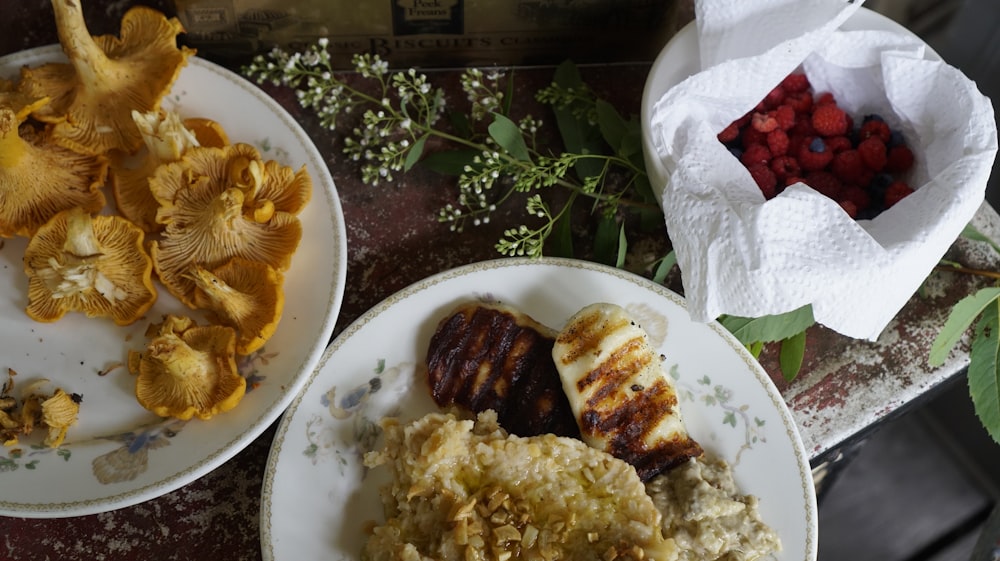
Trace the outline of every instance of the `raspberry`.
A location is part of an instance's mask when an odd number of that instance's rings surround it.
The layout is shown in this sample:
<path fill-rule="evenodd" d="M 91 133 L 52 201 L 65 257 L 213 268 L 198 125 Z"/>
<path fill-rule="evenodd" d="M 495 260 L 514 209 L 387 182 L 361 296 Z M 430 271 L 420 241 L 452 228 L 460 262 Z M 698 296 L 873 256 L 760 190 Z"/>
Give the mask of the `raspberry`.
<path fill-rule="evenodd" d="M 765 144 L 753 144 L 746 147 L 740 159 L 743 164 L 748 167 L 759 164 L 767 165 L 771 158 L 771 153 Z"/>
<path fill-rule="evenodd" d="M 796 177 L 802 172 L 798 160 L 790 156 L 784 155 L 774 157 L 771 161 L 770 167 L 779 181 L 787 184 L 786 180 L 790 177 Z"/>
<path fill-rule="evenodd" d="M 886 146 L 880 137 L 873 136 L 861 141 L 857 149 L 865 166 L 870 169 L 877 172 L 881 171 L 887 165 L 887 155 Z"/>
<path fill-rule="evenodd" d="M 805 136 L 814 136 L 817 134 L 812 125 L 810 114 L 800 114 L 802 115 L 797 115 L 795 123 L 789 133 Z"/>
<path fill-rule="evenodd" d="M 766 133 L 759 131 L 752 126 L 748 126 L 742 129 L 740 142 L 743 148 L 745 149 L 753 145 L 762 144 L 766 144 Z"/>
<path fill-rule="evenodd" d="M 836 105 L 836 100 L 834 96 L 831 92 L 824 92 L 817 95 L 814 100 L 814 106 L 831 104 Z"/>
<path fill-rule="evenodd" d="M 865 169 L 865 163 L 861 158 L 861 154 L 856 150 L 844 150 L 843 152 L 839 152 L 833 156 L 833 161 L 830 162 L 830 171 L 840 180 L 846 183 L 862 184 L 862 179 Z"/>
<path fill-rule="evenodd" d="M 914 158 L 912 151 L 905 145 L 897 145 L 892 147 L 888 150 L 887 159 L 885 167 L 886 171 L 897 173 L 905 172 L 911 168 L 913 164 Z"/>
<path fill-rule="evenodd" d="M 824 139 L 829 150 L 835 153 L 850 149 L 854 147 L 850 139 L 846 136 L 841 135 L 839 136 L 833 136 Z"/>
<path fill-rule="evenodd" d="M 812 124 L 817 133 L 823 136 L 828 136 L 843 135 L 850 129 L 847 114 L 834 103 L 818 105 L 814 110 L 811 119 Z"/>
<path fill-rule="evenodd" d="M 881 118 L 876 115 L 870 115 L 865 117 L 860 129 L 859 137 L 862 141 L 868 138 L 873 137 L 879 138 L 883 144 L 888 143 L 891 137 L 891 132 L 889 126 Z"/>
<path fill-rule="evenodd" d="M 765 97 L 763 101 L 765 107 L 769 109 L 777 107 L 783 103 L 786 95 L 785 91 L 781 85 L 778 85 L 769 92 Z"/>
<path fill-rule="evenodd" d="M 777 120 L 779 128 L 785 131 L 789 130 L 795 125 L 796 117 L 794 109 L 789 104 L 782 104 L 774 109 L 772 113 L 775 119 Z"/>
<path fill-rule="evenodd" d="M 866 209 L 872 204 L 872 196 L 864 189 L 857 185 L 848 185 L 850 186 L 845 186 L 841 193 L 841 200 L 851 201 L 859 212 Z"/>
<path fill-rule="evenodd" d="M 804 179 L 800 176 L 793 175 L 789 175 L 789 176 L 785 178 L 784 184 L 786 187 L 792 185 L 796 183 L 805 183 Z"/>
<path fill-rule="evenodd" d="M 813 106 L 813 97 L 807 90 L 802 92 L 788 93 L 785 99 L 785 104 L 791 106 L 797 114 L 805 114 L 811 111 Z"/>
<path fill-rule="evenodd" d="M 834 200 L 839 200 L 843 185 L 833 174 L 825 171 L 812 171 L 803 179 L 805 183 L 818 192 Z"/>
<path fill-rule="evenodd" d="M 792 73 L 785 77 L 780 85 L 787 93 L 794 93 L 805 92 L 811 88 L 811 85 L 807 77 L 804 73 Z"/>
<path fill-rule="evenodd" d="M 900 180 L 896 180 L 889 184 L 886 190 L 883 201 L 884 207 L 887 209 L 893 206 L 914 191 L 908 184 Z"/>
<path fill-rule="evenodd" d="M 777 180 L 774 174 L 766 164 L 755 164 L 748 167 L 749 172 L 765 197 L 765 199 L 772 199 L 776 194 Z"/>
<path fill-rule="evenodd" d="M 780 129 L 776 129 L 768 133 L 766 140 L 771 156 L 782 156 L 788 153 L 789 145 L 789 138 L 785 131 Z"/>
<path fill-rule="evenodd" d="M 756 130 L 763 133 L 769 133 L 779 127 L 778 122 L 772 114 L 755 112 L 751 119 L 751 126 Z"/>
<path fill-rule="evenodd" d="M 834 155 L 832 151 L 828 150 L 825 143 L 822 138 L 816 137 L 812 137 L 809 142 L 803 144 L 800 148 L 797 154 L 800 166 L 805 170 L 810 171 L 821 170 L 831 163 Z"/>
<path fill-rule="evenodd" d="M 848 215 L 849 217 L 853 219 L 857 217 L 859 210 L 855 203 L 850 200 L 842 200 L 837 202 L 841 207 Z"/>
<path fill-rule="evenodd" d="M 722 143 L 727 144 L 736 140 L 739 136 L 739 128 L 736 124 L 736 122 L 733 122 L 724 129 L 718 134 L 718 138 Z"/>

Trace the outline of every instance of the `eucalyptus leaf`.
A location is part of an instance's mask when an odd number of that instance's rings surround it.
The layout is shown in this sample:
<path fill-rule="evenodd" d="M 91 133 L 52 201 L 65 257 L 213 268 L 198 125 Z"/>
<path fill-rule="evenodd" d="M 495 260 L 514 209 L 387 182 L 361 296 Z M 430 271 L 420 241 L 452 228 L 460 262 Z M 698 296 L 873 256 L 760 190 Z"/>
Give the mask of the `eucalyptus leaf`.
<path fill-rule="evenodd" d="M 548 252 L 551 256 L 569 258 L 574 257 L 574 250 L 572 238 L 572 224 L 569 217 L 572 213 L 567 211 L 562 214 L 553 226 L 553 230 L 547 238 Z"/>
<path fill-rule="evenodd" d="M 498 114 L 494 114 L 494 121 L 488 126 L 488 131 L 491 137 L 494 141 L 514 158 L 521 161 L 530 161 L 531 159 L 525 142 L 520 129 L 512 120 L 505 116 Z"/>
<path fill-rule="evenodd" d="M 429 135 L 426 134 L 415 141 L 411 147 L 409 148 L 405 159 L 403 168 L 404 172 L 409 171 L 420 159 L 423 153 L 424 147 Z"/>
<path fill-rule="evenodd" d="M 456 134 L 464 138 L 472 137 L 473 129 L 469 117 L 465 112 L 457 111 L 449 111 L 449 120 Z"/>
<path fill-rule="evenodd" d="M 969 392 L 973 402 L 975 412 L 986 431 L 996 442 L 1000 444 L 1000 302 L 993 300 L 985 308 L 978 322 L 972 343 L 968 373 Z"/>
<path fill-rule="evenodd" d="M 457 150 L 451 150 L 437 151 L 427 155 L 420 163 L 423 167 L 444 175 L 448 175 L 457 176 L 462 174 L 466 166 L 477 167 L 474 161 L 475 157 L 481 155 L 480 151 L 472 149 L 459 149 Z"/>
<path fill-rule="evenodd" d="M 736 316 L 724 316 L 719 319 L 720 323 L 743 343 L 748 344 L 759 341 L 764 342 L 772 342 L 784 340 L 806 330 L 815 323 L 810 304 L 782 314 L 764 316 L 757 318 L 747 318 Z"/>
<path fill-rule="evenodd" d="M 574 112 L 574 107 L 553 106 L 553 111 L 558 129 L 566 152 L 578 154 L 599 154 L 605 152 L 605 143 L 598 127 L 587 121 L 585 117 L 578 117 Z M 565 90 L 580 90 L 586 87 L 575 64 L 570 61 L 565 61 L 556 68 L 553 81 L 556 85 Z M 577 177 L 582 181 L 601 173 L 603 165 L 600 161 L 584 158 L 578 160 L 574 167 Z"/>
<path fill-rule="evenodd" d="M 782 375 L 786 381 L 791 381 L 796 378 L 801 368 L 804 358 L 806 339 L 806 331 L 800 331 L 800 332 L 787 338 L 782 341 L 779 355 L 779 364 Z"/>
<path fill-rule="evenodd" d="M 990 304 L 995 302 L 1000 295 L 1000 287 L 986 287 L 956 303 L 944 325 L 932 344 L 928 360 L 930 365 L 935 367 L 943 364 L 948 355 L 975 320 Z"/>

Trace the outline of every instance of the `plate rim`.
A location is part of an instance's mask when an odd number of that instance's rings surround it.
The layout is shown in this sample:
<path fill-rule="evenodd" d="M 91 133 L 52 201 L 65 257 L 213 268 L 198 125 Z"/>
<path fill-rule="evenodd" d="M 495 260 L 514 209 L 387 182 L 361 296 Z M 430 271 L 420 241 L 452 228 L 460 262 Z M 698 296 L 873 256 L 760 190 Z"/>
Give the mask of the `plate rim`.
<path fill-rule="evenodd" d="M 260 532 L 261 552 L 264 561 L 276 561 L 271 524 L 273 514 L 271 500 L 278 463 L 286 435 L 301 404 L 333 355 L 366 325 L 392 308 L 397 303 L 444 282 L 474 274 L 504 268 L 539 265 L 582 270 L 612 276 L 648 289 L 687 311 L 687 304 L 683 297 L 666 287 L 635 273 L 595 262 L 572 258 L 554 257 L 503 257 L 465 264 L 436 273 L 410 284 L 377 303 L 341 331 L 328 346 L 313 372 L 285 411 L 272 440 L 263 477 L 260 505 Z M 818 554 L 818 508 L 810 463 L 796 423 L 787 404 L 769 375 L 738 339 L 715 320 L 705 324 L 733 348 L 751 371 L 779 414 L 784 428 L 791 441 L 806 507 L 805 561 L 815 561 Z"/>
<path fill-rule="evenodd" d="M 0 515 L 38 519 L 76 517 L 103 513 L 139 504 L 165 495 L 199 479 L 231 459 L 264 433 L 282 414 L 304 386 L 325 352 L 339 318 L 345 297 L 347 270 L 347 230 L 338 189 L 324 158 L 313 140 L 284 107 L 252 81 L 229 69 L 204 58 L 193 55 L 187 59 L 187 65 L 211 72 L 251 95 L 274 114 L 303 145 L 307 162 L 321 174 L 319 178 L 313 177 L 313 184 L 322 186 L 319 192 L 326 200 L 334 238 L 328 242 L 332 244 L 334 274 L 323 320 L 311 351 L 302 359 L 300 372 L 286 384 L 280 398 L 263 408 L 252 423 L 223 445 L 182 470 L 144 485 L 110 493 L 104 497 L 61 502 L 29 503 L 0 500 Z M 0 69 L 16 70 L 31 60 L 64 56 L 61 45 L 57 43 L 26 49 L 0 56 Z M 88 446 L 85 442 L 77 446 Z"/>

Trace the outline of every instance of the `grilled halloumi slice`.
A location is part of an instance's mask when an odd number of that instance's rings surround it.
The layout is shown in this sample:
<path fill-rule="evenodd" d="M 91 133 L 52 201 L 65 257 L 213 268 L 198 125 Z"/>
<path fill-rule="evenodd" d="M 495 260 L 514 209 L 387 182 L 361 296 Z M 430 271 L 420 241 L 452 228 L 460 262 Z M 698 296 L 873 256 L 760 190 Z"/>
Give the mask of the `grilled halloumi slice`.
<path fill-rule="evenodd" d="M 426 362 L 431 393 L 436 403 L 443 407 L 457 405 L 476 413 L 491 409 L 496 412 L 500 423 L 508 432 L 521 436 L 531 436 L 548 433 L 573 437 L 579 436 L 573 413 L 563 393 L 560 378 L 551 359 L 556 331 L 511 306 L 474 302 L 461 305 L 440 321 L 429 343 Z"/>
<path fill-rule="evenodd" d="M 569 319 L 553 345 L 553 357 L 566 395 L 575 415 L 583 440 L 590 445 L 632 464 L 644 480 L 702 454 L 701 446 L 689 436 L 682 418 L 676 390 L 658 355 L 650 345 L 647 334 L 621 306 L 605 303 L 588 305 Z"/>

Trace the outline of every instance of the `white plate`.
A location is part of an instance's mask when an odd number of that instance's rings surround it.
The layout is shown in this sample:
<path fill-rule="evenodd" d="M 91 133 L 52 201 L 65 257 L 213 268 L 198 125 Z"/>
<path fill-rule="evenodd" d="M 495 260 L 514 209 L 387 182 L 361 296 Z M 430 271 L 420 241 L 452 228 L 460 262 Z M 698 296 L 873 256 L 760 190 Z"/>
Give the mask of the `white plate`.
<path fill-rule="evenodd" d="M 27 517 L 58 517 L 90 514 L 130 505 L 164 494 L 198 478 L 232 457 L 261 433 L 279 416 L 313 371 L 330 339 L 342 301 L 346 278 L 346 232 L 336 188 L 319 152 L 299 125 L 265 93 L 237 75 L 205 60 L 192 57 L 162 105 L 183 115 L 207 117 L 222 123 L 232 141 L 255 144 L 265 157 L 297 168 L 305 163 L 315 186 L 312 199 L 300 215 L 304 235 L 285 278 L 286 307 L 276 333 L 263 350 L 241 365 L 251 389 L 237 408 L 207 421 L 163 421 L 136 403 L 133 378 L 123 366 L 101 377 L 99 372 L 126 359 L 128 349 L 142 349 L 147 319 L 120 329 L 110 321 L 69 314 L 54 324 L 37 323 L 26 317 L 27 282 L 22 265 L 25 238 L 5 239 L 0 254 L 0 377 L 6 379 L 7 367 L 17 372 L 15 389 L 37 379 L 46 377 L 67 391 L 83 394 L 79 420 L 60 449 L 32 448 L 39 438 L 22 439 L 20 456 L 14 449 L 0 447 L 0 514 Z M 0 58 L 0 76 L 14 78 L 20 66 L 64 59 L 58 44 Z M 191 313 L 160 287 L 160 298 L 146 317 L 155 320 L 168 311 Z"/>
<path fill-rule="evenodd" d="M 512 304 L 544 324 L 558 328 L 584 305 L 602 301 L 621 304 L 641 322 L 678 379 L 683 413 L 693 436 L 708 450 L 734 464 L 735 478 L 742 491 L 759 496 L 762 517 L 776 529 L 785 545 L 779 560 L 813 561 L 817 551 L 817 511 L 810 468 L 790 412 L 765 371 L 727 331 L 717 324 L 692 323 L 682 298 L 657 284 L 624 271 L 582 261 L 554 259 L 537 260 L 503 259 L 462 267 L 418 282 L 377 305 L 338 336 L 327 350 L 317 370 L 283 418 L 273 443 L 262 490 L 262 548 L 264 560 L 329 559 L 359 559 L 366 521 L 383 519 L 377 492 L 384 469 L 367 474 L 360 462 L 362 452 L 373 445 L 377 420 L 387 413 L 410 419 L 434 408 L 423 379 L 426 346 L 439 320 L 459 303 L 480 298 Z"/>
<path fill-rule="evenodd" d="M 690 22 L 674 35 L 656 58 L 649 73 L 643 92 L 640 110 L 642 123 L 649 123 L 655 105 L 669 89 L 701 70 L 699 55 L 698 35 L 695 22 Z M 885 16 L 866 8 L 861 7 L 840 26 L 841 30 L 870 30 L 889 31 L 903 34 L 919 40 L 914 34 L 903 26 Z M 642 141 L 647 171 L 651 184 L 655 186 L 664 186 L 668 181 L 668 177 L 656 154 L 649 127 L 642 126 Z M 936 59 L 940 57 L 928 47 L 926 58 Z"/>

